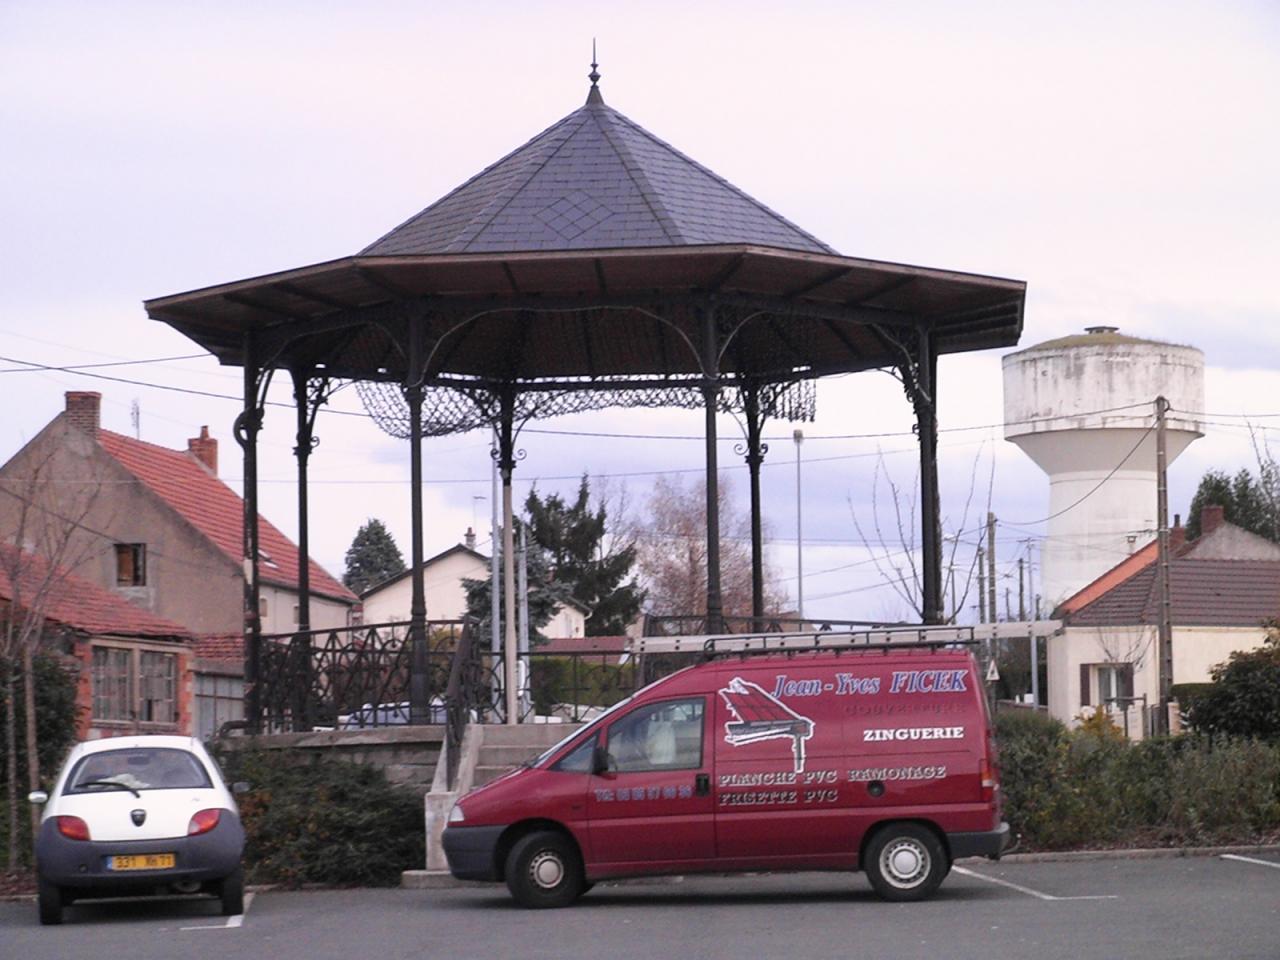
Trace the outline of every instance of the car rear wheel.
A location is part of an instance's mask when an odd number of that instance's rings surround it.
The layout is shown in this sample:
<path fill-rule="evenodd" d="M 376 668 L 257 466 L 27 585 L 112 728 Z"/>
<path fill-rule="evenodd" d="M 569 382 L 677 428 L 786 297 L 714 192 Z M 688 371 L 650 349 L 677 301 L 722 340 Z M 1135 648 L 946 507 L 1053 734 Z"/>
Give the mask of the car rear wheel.
<path fill-rule="evenodd" d="M 891 901 L 911 901 L 925 899 L 936 891 L 949 869 L 945 852 L 936 835 L 926 827 L 912 823 L 889 824 L 875 833 L 867 847 L 864 868 L 872 887 L 881 898 Z"/>
<path fill-rule="evenodd" d="M 221 913 L 225 916 L 233 916 L 243 914 L 244 892 L 244 880 L 243 867 L 238 866 L 234 872 L 221 881 L 219 891 L 221 902 Z"/>
<path fill-rule="evenodd" d="M 64 904 L 61 891 L 58 886 L 41 877 L 38 881 L 37 899 L 38 903 L 39 918 L 41 925 L 56 925 L 61 924 Z"/>
<path fill-rule="evenodd" d="M 549 831 L 540 831 L 529 834 L 516 842 L 506 859 L 505 874 L 508 887 L 515 900 L 523 906 L 530 908 L 555 908 L 569 905 L 582 893 L 584 885 L 583 870 L 579 854 L 574 844 L 562 834 Z"/>

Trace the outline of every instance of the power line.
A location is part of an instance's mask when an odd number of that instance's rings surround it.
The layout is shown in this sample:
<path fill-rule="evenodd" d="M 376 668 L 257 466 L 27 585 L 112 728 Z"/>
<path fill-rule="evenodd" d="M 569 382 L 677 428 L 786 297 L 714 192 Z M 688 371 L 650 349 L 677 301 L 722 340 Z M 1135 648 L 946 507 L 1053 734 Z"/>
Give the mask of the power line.
<path fill-rule="evenodd" d="M 1081 504 L 1095 493 L 1118 472 L 1139 448 L 1148 435 L 1152 433 L 1155 428 L 1154 424 L 1145 430 L 1131 449 L 1111 471 L 1089 491 L 1073 503 L 1051 515 L 1037 520 L 1029 520 L 1007 521 L 1007 522 L 1024 526 L 1033 525 L 1044 523 L 1063 515 Z"/>
<path fill-rule="evenodd" d="M 0 369 L 0 373 L 35 372 L 76 372 L 96 368 L 143 365 L 209 358 L 210 354 L 197 354 L 137 360 L 124 360 L 86 364 L 55 366 L 42 365 L 29 361 L 0 357 L 7 362 L 23 364 L 25 366 Z"/>

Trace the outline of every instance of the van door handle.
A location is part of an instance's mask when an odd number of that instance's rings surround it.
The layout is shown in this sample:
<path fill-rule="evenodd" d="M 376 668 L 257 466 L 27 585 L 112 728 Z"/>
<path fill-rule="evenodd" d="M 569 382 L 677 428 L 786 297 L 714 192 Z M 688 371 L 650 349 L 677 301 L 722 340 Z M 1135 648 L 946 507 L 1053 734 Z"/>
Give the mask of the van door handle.
<path fill-rule="evenodd" d="M 710 794 L 710 778 L 709 774 L 701 773 L 696 775 L 695 784 L 695 795 L 700 796 L 706 796 Z"/>

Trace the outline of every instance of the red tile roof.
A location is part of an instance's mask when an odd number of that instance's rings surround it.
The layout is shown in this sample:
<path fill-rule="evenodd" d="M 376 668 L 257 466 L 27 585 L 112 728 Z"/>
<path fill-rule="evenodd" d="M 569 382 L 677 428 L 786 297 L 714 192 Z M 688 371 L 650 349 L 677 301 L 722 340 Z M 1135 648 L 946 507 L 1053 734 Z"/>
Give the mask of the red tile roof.
<path fill-rule="evenodd" d="M 138 607 L 108 590 L 61 570 L 51 571 L 46 560 L 8 545 L 0 544 L 0 601 L 9 602 L 14 599 L 13 576 L 17 577 L 20 589 L 19 601 L 28 604 L 39 594 L 45 584 L 46 607 L 43 619 L 94 635 L 190 639 L 191 635 L 187 628 Z"/>
<path fill-rule="evenodd" d="M 196 638 L 194 649 L 196 657 L 200 659 L 240 664 L 243 660 L 244 654 L 244 637 L 238 634 L 216 634 L 214 635 L 203 635 Z"/>
<path fill-rule="evenodd" d="M 1280 561 L 1205 559 L 1186 558 L 1172 559 L 1170 566 L 1171 617 L 1173 624 L 1181 626 L 1259 626 L 1266 620 L 1280 616 Z M 1068 615 L 1065 620 L 1069 626 L 1108 626 L 1157 623 L 1158 607 L 1155 582 L 1156 566 L 1152 563 Z"/>
<path fill-rule="evenodd" d="M 214 476 L 188 452 L 173 450 L 100 429 L 97 435 L 101 447 L 216 546 L 239 568 L 243 559 L 242 528 L 244 505 L 242 498 Z M 260 576 L 264 582 L 296 589 L 300 559 L 298 548 L 274 526 L 260 516 Z M 310 585 L 314 593 L 355 603 L 357 596 L 310 559 Z"/>
<path fill-rule="evenodd" d="M 559 655 L 596 653 L 601 654 L 623 654 L 630 649 L 631 638 L 624 636 L 589 636 L 587 637 L 571 637 L 549 638 L 545 644 L 536 645 L 532 652 L 536 654 L 552 654 Z"/>
<path fill-rule="evenodd" d="M 1125 581 L 1155 561 L 1157 556 L 1157 541 L 1153 540 L 1147 545 L 1133 553 L 1058 605 L 1055 612 L 1058 617 L 1068 616 L 1096 600 L 1107 592 Z"/>

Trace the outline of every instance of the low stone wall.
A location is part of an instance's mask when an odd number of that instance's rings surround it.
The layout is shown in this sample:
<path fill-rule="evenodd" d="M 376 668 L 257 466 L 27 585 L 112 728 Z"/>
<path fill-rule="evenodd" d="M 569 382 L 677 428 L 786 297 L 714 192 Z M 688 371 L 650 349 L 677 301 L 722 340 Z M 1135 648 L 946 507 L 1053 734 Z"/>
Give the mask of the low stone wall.
<path fill-rule="evenodd" d="M 423 796 L 430 790 L 444 739 L 446 729 L 441 725 L 413 727 L 407 726 L 357 730 L 227 737 L 222 743 L 229 750 L 261 750 L 278 751 L 283 763 L 305 764 L 321 757 L 381 767 L 390 782 Z"/>

